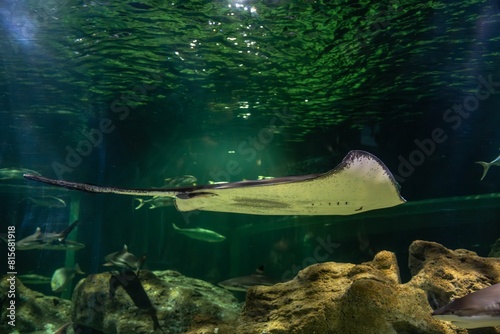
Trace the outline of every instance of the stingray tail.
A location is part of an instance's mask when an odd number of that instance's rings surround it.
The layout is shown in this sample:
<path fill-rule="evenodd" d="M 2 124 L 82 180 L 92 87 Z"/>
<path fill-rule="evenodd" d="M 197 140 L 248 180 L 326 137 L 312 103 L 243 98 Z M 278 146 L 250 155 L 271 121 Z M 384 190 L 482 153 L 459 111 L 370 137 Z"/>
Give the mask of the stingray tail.
<path fill-rule="evenodd" d="M 48 178 L 31 174 L 25 174 L 22 176 L 26 179 L 64 188 L 94 193 L 108 193 L 137 196 L 151 196 L 174 197 L 182 193 L 182 190 L 172 189 L 129 189 L 113 187 L 107 187 L 84 183 L 79 183 L 53 179 Z"/>
<path fill-rule="evenodd" d="M 476 161 L 478 162 L 474 162 L 481 165 L 484 169 L 483 174 L 480 180 L 483 180 L 487 173 L 489 169 L 492 164 L 487 162 L 481 161 Z"/>

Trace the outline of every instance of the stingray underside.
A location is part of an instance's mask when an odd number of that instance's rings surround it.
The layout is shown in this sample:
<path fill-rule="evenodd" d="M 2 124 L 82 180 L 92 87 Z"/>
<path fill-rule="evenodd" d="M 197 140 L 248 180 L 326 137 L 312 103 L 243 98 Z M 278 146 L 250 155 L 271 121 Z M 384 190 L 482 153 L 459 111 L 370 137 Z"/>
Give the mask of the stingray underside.
<path fill-rule="evenodd" d="M 377 209 L 396 206 L 405 202 L 399 192 L 398 186 L 389 170 L 378 158 L 364 151 L 351 151 L 337 167 L 329 172 L 295 182 L 292 177 L 287 178 L 286 182 L 253 184 L 231 187 L 197 190 L 190 192 L 188 196 L 180 196 L 174 201 L 178 211 L 186 211 L 197 210 L 267 215 L 350 215 Z"/>

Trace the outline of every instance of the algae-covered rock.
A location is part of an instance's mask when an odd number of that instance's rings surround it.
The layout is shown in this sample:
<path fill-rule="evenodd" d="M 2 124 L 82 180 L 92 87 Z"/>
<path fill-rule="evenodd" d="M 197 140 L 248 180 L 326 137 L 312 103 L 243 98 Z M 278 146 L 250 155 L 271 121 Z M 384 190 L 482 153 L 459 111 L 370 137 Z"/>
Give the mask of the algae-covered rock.
<path fill-rule="evenodd" d="M 299 333 L 388 334 L 445 334 L 460 333 L 445 323 L 436 320 L 431 317 L 432 310 L 427 300 L 426 292 L 413 284 L 400 284 L 399 271 L 395 255 L 391 252 L 383 251 L 375 256 L 374 260 L 359 265 L 330 262 L 312 265 L 304 269 L 291 281 L 268 287 L 255 287 L 248 290 L 246 302 L 236 333 L 251 333 L 288 334 Z"/>
<path fill-rule="evenodd" d="M 229 323 L 238 317 L 240 310 L 240 305 L 230 292 L 203 281 L 183 276 L 176 271 L 164 271 L 160 272 L 140 271 L 139 276 L 143 287 L 155 309 L 162 330 L 166 333 L 196 333 L 201 327 L 213 332 L 219 323 Z M 136 307 L 124 288 L 118 287 L 115 295 L 112 299 L 109 294 L 111 273 L 99 273 L 101 274 L 90 275 L 85 279 L 81 280 L 75 288 L 73 298 L 72 320 L 77 324 L 107 333 L 154 333 L 153 321 L 150 315 Z"/>
<path fill-rule="evenodd" d="M 24 285 L 19 279 L 12 280 L 10 276 L 6 275 L 1 277 L 0 286 L 0 300 L 1 310 L 0 333 L 13 333 L 15 330 L 19 332 L 26 332 L 50 329 L 54 329 L 68 322 L 70 318 L 70 311 L 71 303 L 67 300 L 51 296 L 46 296 L 39 292 L 31 290 Z M 7 322 L 12 320 L 6 316 L 12 312 L 8 310 L 12 299 L 9 292 L 13 292 L 13 288 L 15 291 L 15 311 L 14 313 L 15 327 L 10 326 Z"/>
<path fill-rule="evenodd" d="M 139 275 L 144 289 L 156 310 L 158 319 L 164 333 L 207 334 L 324 334 L 329 333 L 360 334 L 500 334 L 500 328 L 484 328 L 469 330 L 455 327 L 449 322 L 437 320 L 431 317 L 432 309 L 448 303 L 451 299 L 460 297 L 500 281 L 500 259 L 479 257 L 476 253 L 465 250 L 450 250 L 437 243 L 421 241 L 414 241 L 409 250 L 409 265 L 413 278 L 408 282 L 401 285 L 398 265 L 394 254 L 387 251 L 378 252 L 372 261 L 358 264 L 328 262 L 309 266 L 298 273 L 293 280 L 271 286 L 250 287 L 243 311 L 231 293 L 200 280 L 185 277 L 174 271 L 153 272 L 141 271 Z M 114 297 L 110 297 L 110 273 L 102 273 L 89 276 L 79 282 L 73 294 L 71 315 L 79 330 L 91 328 L 105 333 L 154 333 L 151 315 L 137 307 L 123 288 L 118 287 Z M 20 298 L 18 323 L 25 330 L 43 329 L 43 325 L 53 322 L 59 325 L 67 322 L 68 302 L 31 291 L 16 281 Z M 0 286 L 5 293 L 7 288 L 4 280 Z M 1 304 L 6 305 L 5 296 Z"/>
<path fill-rule="evenodd" d="M 412 276 L 413 276 L 409 284 L 415 287 L 426 291 L 429 303 L 435 308 L 448 304 L 453 299 L 462 297 L 470 293 L 487 287 L 500 282 L 500 258 L 480 257 L 474 252 L 462 249 L 450 250 L 437 243 L 417 240 L 413 242 L 409 249 L 409 265 Z M 485 333 L 500 333 L 500 330 L 491 329 L 480 330 Z M 457 328 L 448 323 L 446 323 L 453 328 Z M 475 333 L 479 333 L 477 329 Z"/>

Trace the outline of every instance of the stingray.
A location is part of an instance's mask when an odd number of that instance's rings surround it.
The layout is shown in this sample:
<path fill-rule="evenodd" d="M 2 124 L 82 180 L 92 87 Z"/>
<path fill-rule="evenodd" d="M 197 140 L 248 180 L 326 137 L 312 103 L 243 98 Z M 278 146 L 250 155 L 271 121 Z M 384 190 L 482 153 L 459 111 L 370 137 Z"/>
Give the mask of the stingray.
<path fill-rule="evenodd" d="M 376 156 L 363 151 L 350 151 L 338 166 L 326 173 L 284 177 L 259 180 L 166 189 L 130 189 L 102 186 L 51 179 L 37 175 L 25 174 L 26 179 L 37 181 L 56 186 L 94 193 L 108 193 L 137 196 L 161 196 L 174 198 L 176 208 L 182 212 L 195 210 L 264 215 L 352 215 L 372 210 L 396 206 L 405 202 L 400 194 L 398 185 L 390 171 Z"/>

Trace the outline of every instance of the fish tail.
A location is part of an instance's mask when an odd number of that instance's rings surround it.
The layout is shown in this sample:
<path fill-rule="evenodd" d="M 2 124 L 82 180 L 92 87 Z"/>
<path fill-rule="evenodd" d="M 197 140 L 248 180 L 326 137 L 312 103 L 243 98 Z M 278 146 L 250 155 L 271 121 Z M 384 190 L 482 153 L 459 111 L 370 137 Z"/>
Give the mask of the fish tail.
<path fill-rule="evenodd" d="M 474 162 L 481 165 L 484 169 L 483 174 L 480 180 L 483 180 L 487 173 L 491 165 L 492 164 L 487 162 L 481 161 L 476 161 L 478 162 Z"/>
<path fill-rule="evenodd" d="M 141 198 L 135 198 L 133 199 L 139 201 L 139 204 L 133 209 L 137 210 L 141 208 L 145 203 L 145 200 Z"/>

